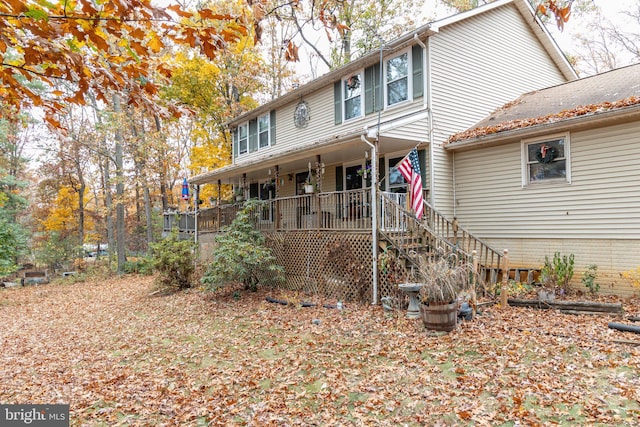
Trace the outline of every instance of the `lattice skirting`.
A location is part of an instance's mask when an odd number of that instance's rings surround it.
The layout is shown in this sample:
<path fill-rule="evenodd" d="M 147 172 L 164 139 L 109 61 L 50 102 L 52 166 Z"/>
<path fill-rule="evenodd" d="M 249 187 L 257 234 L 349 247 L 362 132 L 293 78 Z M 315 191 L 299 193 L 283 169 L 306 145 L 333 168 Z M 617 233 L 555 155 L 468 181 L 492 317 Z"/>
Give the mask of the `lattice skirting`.
<path fill-rule="evenodd" d="M 285 289 L 314 294 L 337 300 L 367 303 L 372 301 L 373 283 L 372 278 L 371 245 L 372 239 L 370 234 L 361 233 L 310 231 L 296 231 L 292 232 L 275 232 L 265 233 L 267 241 L 278 261 L 285 269 L 286 283 L 282 285 Z M 389 296 L 395 306 L 402 306 L 406 305 L 405 297 L 398 289 L 397 285 L 406 279 L 406 270 L 396 259 L 382 255 L 378 261 L 378 299 Z"/>

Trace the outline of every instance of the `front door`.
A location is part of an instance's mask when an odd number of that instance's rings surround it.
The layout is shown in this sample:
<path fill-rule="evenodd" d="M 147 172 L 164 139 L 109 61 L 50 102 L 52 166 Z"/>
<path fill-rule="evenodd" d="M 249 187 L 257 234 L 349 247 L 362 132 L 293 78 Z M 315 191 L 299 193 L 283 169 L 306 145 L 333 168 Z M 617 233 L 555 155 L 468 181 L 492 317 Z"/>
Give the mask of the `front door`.
<path fill-rule="evenodd" d="M 261 222 L 273 222 L 274 214 L 274 203 L 268 203 L 268 201 L 275 198 L 276 192 L 276 187 L 275 180 L 271 179 L 272 180 L 266 180 L 260 183 L 259 188 L 259 199 L 267 202 L 262 209 L 260 218 Z"/>

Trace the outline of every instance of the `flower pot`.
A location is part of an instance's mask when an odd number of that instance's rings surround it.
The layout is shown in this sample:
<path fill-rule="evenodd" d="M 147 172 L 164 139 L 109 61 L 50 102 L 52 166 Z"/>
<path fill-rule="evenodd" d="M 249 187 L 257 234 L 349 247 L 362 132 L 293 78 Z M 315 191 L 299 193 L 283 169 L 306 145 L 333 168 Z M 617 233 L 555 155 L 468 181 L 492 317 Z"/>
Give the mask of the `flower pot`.
<path fill-rule="evenodd" d="M 242 195 L 237 195 L 236 194 L 235 199 L 238 202 L 242 202 L 244 200 L 244 196 Z"/>
<path fill-rule="evenodd" d="M 438 331 L 453 331 L 457 326 L 458 301 L 455 301 L 448 304 L 420 304 L 420 311 L 423 323 L 426 329 Z"/>
<path fill-rule="evenodd" d="M 304 190 L 306 194 L 310 194 L 314 193 L 314 188 L 313 184 L 305 184 L 304 186 Z"/>

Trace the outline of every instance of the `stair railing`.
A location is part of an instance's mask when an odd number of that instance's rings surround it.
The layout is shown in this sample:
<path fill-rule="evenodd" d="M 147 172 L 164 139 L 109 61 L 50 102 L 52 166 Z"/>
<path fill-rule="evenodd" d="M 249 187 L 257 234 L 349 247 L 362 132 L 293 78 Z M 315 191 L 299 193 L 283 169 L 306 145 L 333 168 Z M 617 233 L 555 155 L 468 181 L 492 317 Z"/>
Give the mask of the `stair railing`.
<path fill-rule="evenodd" d="M 497 271 L 501 268 L 502 255 L 483 241 L 474 236 L 458 224 L 456 220 L 450 221 L 425 201 L 425 213 L 423 218 L 420 222 L 411 212 L 384 193 L 380 194 L 381 208 L 377 212 L 384 213 L 384 217 L 379 219 L 380 228 L 379 232 L 385 240 L 391 243 L 396 251 L 412 265 L 418 267 L 408 248 L 420 241 L 420 245 L 428 251 L 424 256 L 435 261 L 441 257 L 447 257 L 454 253 L 461 257 L 469 258 L 475 249 L 480 269 Z"/>

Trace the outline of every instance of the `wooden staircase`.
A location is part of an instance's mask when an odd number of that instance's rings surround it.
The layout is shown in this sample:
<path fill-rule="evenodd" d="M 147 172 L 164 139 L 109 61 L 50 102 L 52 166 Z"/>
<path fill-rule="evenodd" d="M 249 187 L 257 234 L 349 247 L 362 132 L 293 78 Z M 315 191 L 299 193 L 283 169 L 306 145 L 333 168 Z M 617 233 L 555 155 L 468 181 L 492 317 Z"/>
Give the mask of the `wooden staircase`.
<path fill-rule="evenodd" d="M 461 258 L 471 259 L 474 252 L 477 259 L 479 276 L 487 283 L 497 283 L 502 277 L 503 255 L 459 225 L 456 220 L 450 221 L 425 201 L 425 213 L 421 221 L 417 220 L 413 214 L 383 192 L 381 198 L 383 217 L 379 218 L 379 231 L 381 248 L 386 250 L 393 249 L 408 269 L 413 265 L 417 267 L 415 259 L 417 254 L 429 260 L 434 260 L 456 254 Z"/>

